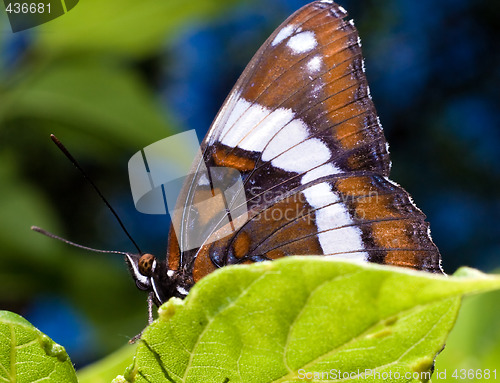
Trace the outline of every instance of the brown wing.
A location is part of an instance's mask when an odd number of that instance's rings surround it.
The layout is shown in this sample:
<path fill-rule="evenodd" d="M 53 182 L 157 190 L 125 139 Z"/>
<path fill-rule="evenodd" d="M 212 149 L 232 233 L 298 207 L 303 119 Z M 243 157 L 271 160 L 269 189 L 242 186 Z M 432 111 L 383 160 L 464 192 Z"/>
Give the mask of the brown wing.
<path fill-rule="evenodd" d="M 210 245 L 209 253 L 214 265 L 220 266 L 248 261 L 252 262 L 277 258 L 290 255 L 317 255 L 340 256 L 344 258 L 415 268 L 433 272 L 439 271 L 440 257 L 428 234 L 429 226 L 423 213 L 415 207 L 407 193 L 400 187 L 383 177 L 366 172 L 358 172 L 350 175 L 323 178 L 296 189 L 283 198 L 261 210 L 245 223 L 236 233 Z"/>
<path fill-rule="evenodd" d="M 440 272 L 440 255 L 430 237 L 424 215 L 414 205 L 406 192 L 388 179 L 390 164 L 386 141 L 369 93 L 358 34 L 352 22 L 343 20 L 347 14 L 343 8 L 330 1 L 317 1 L 303 7 L 284 22 L 261 47 L 249 64 L 226 100 L 202 144 L 203 161 L 196 161 L 192 169 L 199 169 L 202 163 L 208 168 L 226 167 L 238 170 L 242 175 L 249 214 L 244 225 L 223 238 L 211 243 L 207 239 L 221 230 L 220 217 L 214 219 L 195 209 L 183 209 L 181 241 L 189 236 L 195 222 L 205 220 L 207 243 L 196 250 L 180 251 L 179 260 L 171 263 L 176 269 L 181 268 L 196 280 L 218 267 L 233 263 L 273 259 L 285 255 L 314 254 L 335 255 Z M 200 181 L 201 176 L 196 174 L 186 183 L 181 200 L 185 207 L 191 205 L 211 188 Z M 297 212 L 286 215 L 287 210 Z M 235 208 L 230 202 L 228 208 Z"/>

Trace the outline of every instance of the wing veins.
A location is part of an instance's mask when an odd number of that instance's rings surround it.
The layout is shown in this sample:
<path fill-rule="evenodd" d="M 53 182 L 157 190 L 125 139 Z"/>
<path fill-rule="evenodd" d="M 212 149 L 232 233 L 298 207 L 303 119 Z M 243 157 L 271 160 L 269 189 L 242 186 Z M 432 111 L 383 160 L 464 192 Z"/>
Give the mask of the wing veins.
<path fill-rule="evenodd" d="M 386 219 L 382 219 L 366 221 L 362 223 L 354 223 L 324 230 L 315 232 L 314 233 L 305 235 L 301 237 L 295 238 L 287 242 L 281 243 L 279 245 L 272 248 L 267 251 L 269 252 L 275 250 L 279 248 L 295 242 L 315 236 L 319 234 L 350 227 L 355 227 L 372 224 L 373 223 L 392 221 L 412 222 L 416 221 L 408 218 L 390 218 Z M 391 248 L 389 249 L 377 249 L 380 250 L 396 250 Z M 424 221 L 418 221 L 419 222 L 426 222 Z M 407 250 L 402 248 L 401 250 Z M 364 251 L 363 249 L 359 251 Z"/>
<path fill-rule="evenodd" d="M 316 48 L 306 55 L 295 62 L 288 68 L 265 87 L 259 95 L 258 95 L 232 124 L 220 138 L 220 142 L 227 136 L 234 127 L 245 115 L 261 98 L 269 89 L 275 83 L 288 72 L 309 59 L 319 51 L 343 38 L 349 37 L 358 33 L 356 31 L 352 31 L 347 35 L 331 41 L 322 47 Z M 312 80 L 305 85 L 299 88 L 290 96 L 286 98 L 276 107 L 270 110 L 275 111 L 286 102 L 293 98 L 292 97 L 311 83 L 317 80 L 321 80 L 322 76 L 330 72 L 338 66 L 347 62 L 354 57 L 358 56 L 362 57 L 360 53 L 338 63 L 335 67 L 328 68 L 319 74 L 315 75 L 314 80 Z M 339 54 L 349 49 L 354 46 L 359 46 L 358 41 L 348 46 L 343 47 L 339 50 L 331 53 L 330 55 Z M 332 83 L 354 72 L 354 70 L 347 74 L 336 78 L 334 80 L 327 83 L 325 85 Z M 250 130 L 240 142 L 250 134 L 268 115 Z"/>

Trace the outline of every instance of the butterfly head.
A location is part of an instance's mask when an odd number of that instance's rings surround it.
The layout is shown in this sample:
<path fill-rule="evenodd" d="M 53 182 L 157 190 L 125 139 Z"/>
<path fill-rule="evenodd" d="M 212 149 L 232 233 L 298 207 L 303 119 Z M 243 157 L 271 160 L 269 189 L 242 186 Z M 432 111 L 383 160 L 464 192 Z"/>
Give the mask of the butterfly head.
<path fill-rule="evenodd" d="M 138 288 L 152 293 L 154 303 L 159 306 L 171 297 L 175 297 L 184 298 L 187 294 L 187 290 L 181 287 L 180 278 L 177 272 L 173 270 L 169 270 L 166 262 L 160 261 L 153 255 L 148 253 L 142 254 L 137 254 L 125 253 L 125 259 Z"/>

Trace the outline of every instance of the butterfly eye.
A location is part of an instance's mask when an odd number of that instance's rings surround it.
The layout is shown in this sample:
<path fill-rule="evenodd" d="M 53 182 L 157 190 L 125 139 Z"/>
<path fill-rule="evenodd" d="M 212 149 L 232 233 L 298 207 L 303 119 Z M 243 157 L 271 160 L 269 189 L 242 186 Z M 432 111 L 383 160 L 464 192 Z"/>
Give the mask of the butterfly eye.
<path fill-rule="evenodd" d="M 138 264 L 139 270 L 139 271 L 142 275 L 150 277 L 152 274 L 155 268 L 156 264 L 156 259 L 154 255 L 150 254 L 145 254 L 140 257 Z"/>

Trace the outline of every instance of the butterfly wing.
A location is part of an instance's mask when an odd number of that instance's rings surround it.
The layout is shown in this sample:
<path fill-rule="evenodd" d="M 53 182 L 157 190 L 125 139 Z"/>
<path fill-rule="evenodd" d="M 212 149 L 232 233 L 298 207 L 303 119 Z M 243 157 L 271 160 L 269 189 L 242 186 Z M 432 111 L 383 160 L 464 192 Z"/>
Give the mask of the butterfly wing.
<path fill-rule="evenodd" d="M 180 270 L 194 282 L 216 268 L 229 264 L 257 261 L 291 255 L 324 254 L 440 272 L 440 255 L 430 236 L 424 214 L 415 206 L 407 192 L 389 179 L 390 163 L 387 144 L 370 95 L 365 73 L 359 37 L 352 21 L 345 21 L 346 10 L 331 1 L 316 1 L 302 8 L 286 20 L 261 47 L 249 64 L 226 100 L 202 144 L 202 156 L 193 164 L 193 176 L 186 182 L 179 201 L 181 208 L 179 242 L 184 243 L 195 225 L 200 230 L 199 222 L 203 221 L 205 242 L 195 249 L 180 250 L 174 236 L 170 238 L 169 263 L 171 269 Z M 247 207 L 237 226 L 221 223 L 221 217 L 204 213 L 191 207 L 213 193 L 213 187 L 206 182 L 202 168 L 224 167 L 236 170 L 241 174 Z M 240 200 L 229 201 L 223 215 L 242 204 Z"/>

